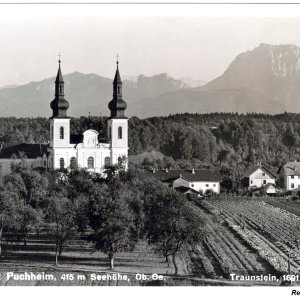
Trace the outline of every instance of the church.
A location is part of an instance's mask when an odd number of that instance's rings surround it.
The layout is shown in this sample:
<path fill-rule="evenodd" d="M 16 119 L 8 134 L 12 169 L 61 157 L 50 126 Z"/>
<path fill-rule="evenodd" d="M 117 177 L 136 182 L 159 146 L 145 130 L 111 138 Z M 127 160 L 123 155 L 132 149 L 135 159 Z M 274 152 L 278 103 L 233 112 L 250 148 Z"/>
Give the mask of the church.
<path fill-rule="evenodd" d="M 50 106 L 52 110 L 52 115 L 50 118 L 50 135 L 48 144 L 28 144 L 24 143 L 15 145 L 2 146 L 0 150 L 0 176 L 10 173 L 10 166 L 13 161 L 17 162 L 23 159 L 34 168 L 58 169 L 71 168 L 77 166 L 96 173 L 103 174 L 106 166 L 111 165 L 118 165 L 126 170 L 128 167 L 128 118 L 124 115 L 127 105 L 122 96 L 122 83 L 120 74 L 118 60 L 115 76 L 113 82 L 113 99 L 109 102 L 108 107 L 110 111 L 110 116 L 107 121 L 107 139 L 106 143 L 100 143 L 98 138 L 99 133 L 92 129 L 85 130 L 82 135 L 74 137 L 71 133 L 70 126 L 70 118 L 67 113 L 69 106 L 69 102 L 65 99 L 64 82 L 61 70 L 61 62 L 59 59 L 59 65 L 55 83 L 55 97 Z"/>

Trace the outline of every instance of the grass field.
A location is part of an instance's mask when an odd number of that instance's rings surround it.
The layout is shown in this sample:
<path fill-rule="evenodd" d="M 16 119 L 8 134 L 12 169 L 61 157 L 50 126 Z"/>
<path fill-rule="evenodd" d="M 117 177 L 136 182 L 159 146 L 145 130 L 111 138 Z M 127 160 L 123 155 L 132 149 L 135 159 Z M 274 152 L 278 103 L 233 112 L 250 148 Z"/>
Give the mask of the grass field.
<path fill-rule="evenodd" d="M 172 284 L 172 278 L 162 282 L 151 280 L 144 282 L 135 280 L 135 274 L 139 273 L 152 274 L 163 274 L 163 276 L 172 276 L 174 269 L 173 265 L 168 266 L 163 258 L 144 242 L 140 242 L 133 252 L 129 252 L 119 253 L 116 255 L 114 273 L 109 268 L 109 261 L 106 254 L 94 250 L 93 246 L 85 241 L 78 239 L 72 241 L 67 247 L 59 259 L 59 266 L 55 267 L 55 258 L 54 251 L 55 247 L 48 235 L 41 235 L 37 238 L 34 234 L 29 239 L 25 247 L 22 242 L 13 241 L 5 246 L 4 257 L 0 264 L 0 272 L 14 271 L 19 272 L 23 272 L 31 270 L 34 272 L 49 271 L 53 274 L 58 274 L 56 282 L 46 282 L 42 281 L 37 284 L 58 285 L 144 285 L 154 283 L 157 285 L 165 285 Z M 116 282 L 114 280 L 98 281 L 93 282 L 89 280 L 79 281 L 74 280 L 70 281 L 59 280 L 62 274 L 67 272 L 72 273 L 89 274 L 85 277 L 92 273 L 107 274 L 120 273 L 130 275 L 130 281 L 126 282 L 122 281 Z M 190 260 L 185 258 L 189 256 L 183 253 L 178 256 L 179 275 L 183 276 L 191 274 Z M 5 285 L 15 284 L 20 285 L 25 284 L 36 285 L 36 282 L 23 282 L 12 280 L 10 282 L 3 280 L 0 284 Z M 179 276 L 177 280 L 184 284 L 185 278 Z"/>

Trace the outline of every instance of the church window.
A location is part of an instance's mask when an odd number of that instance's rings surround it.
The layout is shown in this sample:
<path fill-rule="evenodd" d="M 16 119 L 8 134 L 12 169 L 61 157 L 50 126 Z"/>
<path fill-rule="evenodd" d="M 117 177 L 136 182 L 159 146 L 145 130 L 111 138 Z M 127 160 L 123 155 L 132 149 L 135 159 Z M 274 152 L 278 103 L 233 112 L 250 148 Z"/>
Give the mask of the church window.
<path fill-rule="evenodd" d="M 122 158 L 120 156 L 118 159 L 118 165 L 121 166 L 122 166 Z"/>
<path fill-rule="evenodd" d="M 89 157 L 88 160 L 88 169 L 94 168 L 94 158 L 93 157 Z"/>
<path fill-rule="evenodd" d="M 110 157 L 105 157 L 104 164 L 105 166 L 109 166 L 110 164 Z"/>
<path fill-rule="evenodd" d="M 60 168 L 63 169 L 65 165 L 64 158 L 60 158 Z"/>
<path fill-rule="evenodd" d="M 60 139 L 64 139 L 64 127 L 60 127 Z"/>
<path fill-rule="evenodd" d="M 60 95 L 62 92 L 62 85 L 59 86 L 60 90 Z"/>
<path fill-rule="evenodd" d="M 121 90 L 120 87 L 119 85 L 117 89 L 118 89 L 118 95 L 119 95 Z"/>
<path fill-rule="evenodd" d="M 46 167 L 47 163 L 46 164 L 46 160 L 44 160 L 44 167 Z"/>
<path fill-rule="evenodd" d="M 118 127 L 118 139 L 122 139 L 122 127 Z"/>
<path fill-rule="evenodd" d="M 76 167 L 77 166 L 77 162 L 75 157 L 71 157 L 70 162 L 70 168 L 72 169 Z"/>
<path fill-rule="evenodd" d="M 292 183 L 291 186 L 291 188 L 294 188 L 294 183 Z"/>

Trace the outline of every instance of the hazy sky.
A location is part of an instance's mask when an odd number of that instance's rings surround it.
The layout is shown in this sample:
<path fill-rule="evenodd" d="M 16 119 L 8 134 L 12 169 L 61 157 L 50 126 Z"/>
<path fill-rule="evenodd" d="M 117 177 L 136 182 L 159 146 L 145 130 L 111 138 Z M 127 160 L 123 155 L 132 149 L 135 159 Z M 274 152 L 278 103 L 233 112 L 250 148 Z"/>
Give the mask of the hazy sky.
<path fill-rule="evenodd" d="M 120 64 L 121 74 L 134 76 L 139 74 L 150 75 L 165 72 L 176 78 L 185 77 L 208 81 L 222 74 L 228 66 L 239 53 L 252 49 L 261 43 L 282 44 L 295 44 L 300 46 L 300 18 L 252 18 L 176 17 L 159 17 L 145 16 L 141 17 L 67 16 L 43 16 L 35 15 L 22 17 L 12 15 L 8 18 L 1 18 L 0 12 L 0 57 L 1 61 L 0 70 L 0 86 L 12 84 L 21 84 L 55 76 L 57 69 L 58 52 L 62 52 L 62 69 L 64 74 L 76 71 L 87 73 L 95 73 L 112 79 L 115 69 L 116 54 L 120 54 Z"/>

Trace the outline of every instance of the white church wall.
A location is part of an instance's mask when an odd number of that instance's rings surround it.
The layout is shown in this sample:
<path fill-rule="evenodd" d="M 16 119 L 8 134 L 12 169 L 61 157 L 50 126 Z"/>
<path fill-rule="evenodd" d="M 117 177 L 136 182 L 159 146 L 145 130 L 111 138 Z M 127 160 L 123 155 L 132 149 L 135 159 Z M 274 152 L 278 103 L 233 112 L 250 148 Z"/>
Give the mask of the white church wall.
<path fill-rule="evenodd" d="M 70 119 L 66 118 L 65 119 L 59 118 L 53 118 L 55 119 L 51 119 L 50 124 L 50 147 L 58 148 L 63 147 L 61 148 L 69 147 L 70 145 Z M 60 128 L 63 127 L 64 129 L 64 137 L 62 140 L 60 137 Z M 53 133 L 51 133 L 51 126 L 53 129 Z"/>
<path fill-rule="evenodd" d="M 57 148 L 53 149 L 53 166 L 50 168 L 59 169 L 60 167 L 60 159 L 63 158 L 64 160 L 64 166 L 65 168 L 69 168 L 70 166 L 70 161 L 71 157 L 77 157 L 76 149 L 72 148 Z"/>
<path fill-rule="evenodd" d="M 111 129 L 111 144 L 113 148 L 127 148 L 128 146 L 128 119 L 109 119 L 108 122 L 108 128 Z M 120 139 L 118 135 L 119 135 L 118 132 L 120 126 L 122 129 L 122 138 Z"/>

